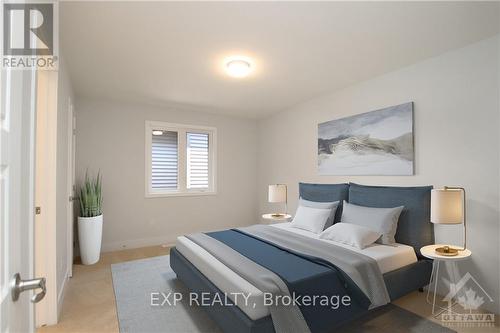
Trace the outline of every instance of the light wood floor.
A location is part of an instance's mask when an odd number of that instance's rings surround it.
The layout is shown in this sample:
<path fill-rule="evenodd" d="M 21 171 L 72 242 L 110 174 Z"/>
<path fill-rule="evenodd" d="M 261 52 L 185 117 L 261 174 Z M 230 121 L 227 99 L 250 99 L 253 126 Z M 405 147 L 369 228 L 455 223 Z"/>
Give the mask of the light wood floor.
<path fill-rule="evenodd" d="M 121 262 L 156 256 L 169 254 L 170 249 L 157 246 L 144 248 L 105 253 L 101 257 L 99 263 L 89 266 L 75 264 L 73 268 L 73 276 L 68 282 L 60 321 L 57 325 L 39 328 L 37 333 L 76 332 L 88 333 L 95 332 L 119 332 L 114 293 L 112 284 L 111 269 L 111 264 Z M 431 307 L 425 302 L 425 293 L 414 292 L 396 301 L 395 304 L 419 315 L 439 323 L 431 314 Z M 459 333 L 465 332 L 469 333 L 496 333 L 500 332 L 500 328 L 497 326 L 493 328 L 469 328 L 451 327 Z"/>
<path fill-rule="evenodd" d="M 60 321 L 57 325 L 43 327 L 37 330 L 38 333 L 75 332 L 87 333 L 94 332 L 119 332 L 115 301 L 111 272 L 111 264 L 121 262 L 169 254 L 170 249 L 157 246 L 137 249 L 133 249 L 113 252 L 103 253 L 100 260 L 97 264 L 86 266 L 79 264 L 73 265 L 73 277 L 68 280 L 65 293 Z"/>

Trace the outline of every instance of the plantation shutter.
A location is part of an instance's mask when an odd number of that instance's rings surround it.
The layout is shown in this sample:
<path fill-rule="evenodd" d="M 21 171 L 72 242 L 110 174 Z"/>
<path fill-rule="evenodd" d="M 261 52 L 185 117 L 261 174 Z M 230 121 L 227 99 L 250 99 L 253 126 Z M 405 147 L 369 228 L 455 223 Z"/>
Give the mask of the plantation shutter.
<path fill-rule="evenodd" d="M 178 187 L 178 134 L 174 131 L 163 131 L 163 134 L 159 135 L 152 135 L 152 157 L 151 161 L 152 171 L 151 184 L 153 190 L 176 190 Z"/>
<path fill-rule="evenodd" d="M 186 132 L 187 146 L 187 189 L 209 189 L 209 134 L 205 133 Z"/>

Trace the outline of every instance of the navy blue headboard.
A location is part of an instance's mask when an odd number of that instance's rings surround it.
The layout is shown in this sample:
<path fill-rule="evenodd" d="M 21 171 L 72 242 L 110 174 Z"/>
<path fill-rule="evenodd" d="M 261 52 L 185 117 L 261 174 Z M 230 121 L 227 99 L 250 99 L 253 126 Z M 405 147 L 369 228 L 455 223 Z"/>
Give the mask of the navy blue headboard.
<path fill-rule="evenodd" d="M 406 187 L 372 186 L 359 185 L 354 183 L 349 183 L 349 202 L 358 205 L 373 207 L 387 208 L 392 207 L 405 206 L 400 216 L 397 230 L 395 238 L 398 243 L 406 244 L 412 246 L 415 250 L 418 256 L 421 257 L 420 248 L 426 245 L 434 244 L 434 236 L 433 227 L 430 221 L 430 206 L 432 186 Z"/>
<path fill-rule="evenodd" d="M 342 211 L 342 202 L 345 200 L 356 205 L 385 208 L 404 206 L 404 210 L 401 213 L 395 238 L 398 243 L 406 244 L 413 247 L 418 257 L 422 258 L 419 249 L 426 245 L 434 244 L 434 233 L 432 224 L 430 222 L 430 199 L 432 186 L 405 187 L 377 186 L 369 186 L 352 183 L 348 184 L 343 183 L 339 184 L 321 184 L 299 183 L 299 193 L 300 197 L 306 200 L 321 202 L 341 201 L 335 216 L 335 223 L 340 222 Z"/>
<path fill-rule="evenodd" d="M 334 222 L 335 223 L 339 222 L 342 214 L 342 206 L 343 200 L 348 201 L 349 191 L 349 184 L 344 183 L 338 184 L 319 184 L 303 183 L 299 183 L 299 195 L 302 199 L 319 202 L 330 202 L 339 201 L 339 205 L 336 212 Z"/>

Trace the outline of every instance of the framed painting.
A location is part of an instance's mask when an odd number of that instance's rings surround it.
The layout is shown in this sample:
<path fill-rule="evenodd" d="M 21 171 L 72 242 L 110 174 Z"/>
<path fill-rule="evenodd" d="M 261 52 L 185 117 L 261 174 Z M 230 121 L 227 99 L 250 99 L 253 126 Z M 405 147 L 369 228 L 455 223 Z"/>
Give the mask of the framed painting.
<path fill-rule="evenodd" d="M 325 122 L 318 125 L 318 171 L 320 175 L 413 175 L 414 163 L 413 122 L 413 102 L 407 103 L 340 119 Z"/>

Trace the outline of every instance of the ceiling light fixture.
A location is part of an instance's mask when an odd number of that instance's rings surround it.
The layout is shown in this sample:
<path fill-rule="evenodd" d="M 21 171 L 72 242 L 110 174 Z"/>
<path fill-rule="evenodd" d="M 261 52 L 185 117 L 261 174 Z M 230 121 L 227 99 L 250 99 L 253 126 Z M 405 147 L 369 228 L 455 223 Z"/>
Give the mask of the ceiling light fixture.
<path fill-rule="evenodd" d="M 225 65 L 227 74 L 233 77 L 238 78 L 243 78 L 249 75 L 252 70 L 252 66 L 250 60 L 244 57 L 233 57 L 231 58 L 226 60 Z"/>
<path fill-rule="evenodd" d="M 153 129 L 152 134 L 156 136 L 160 136 L 163 135 L 163 131 L 159 130 L 154 130 Z"/>

